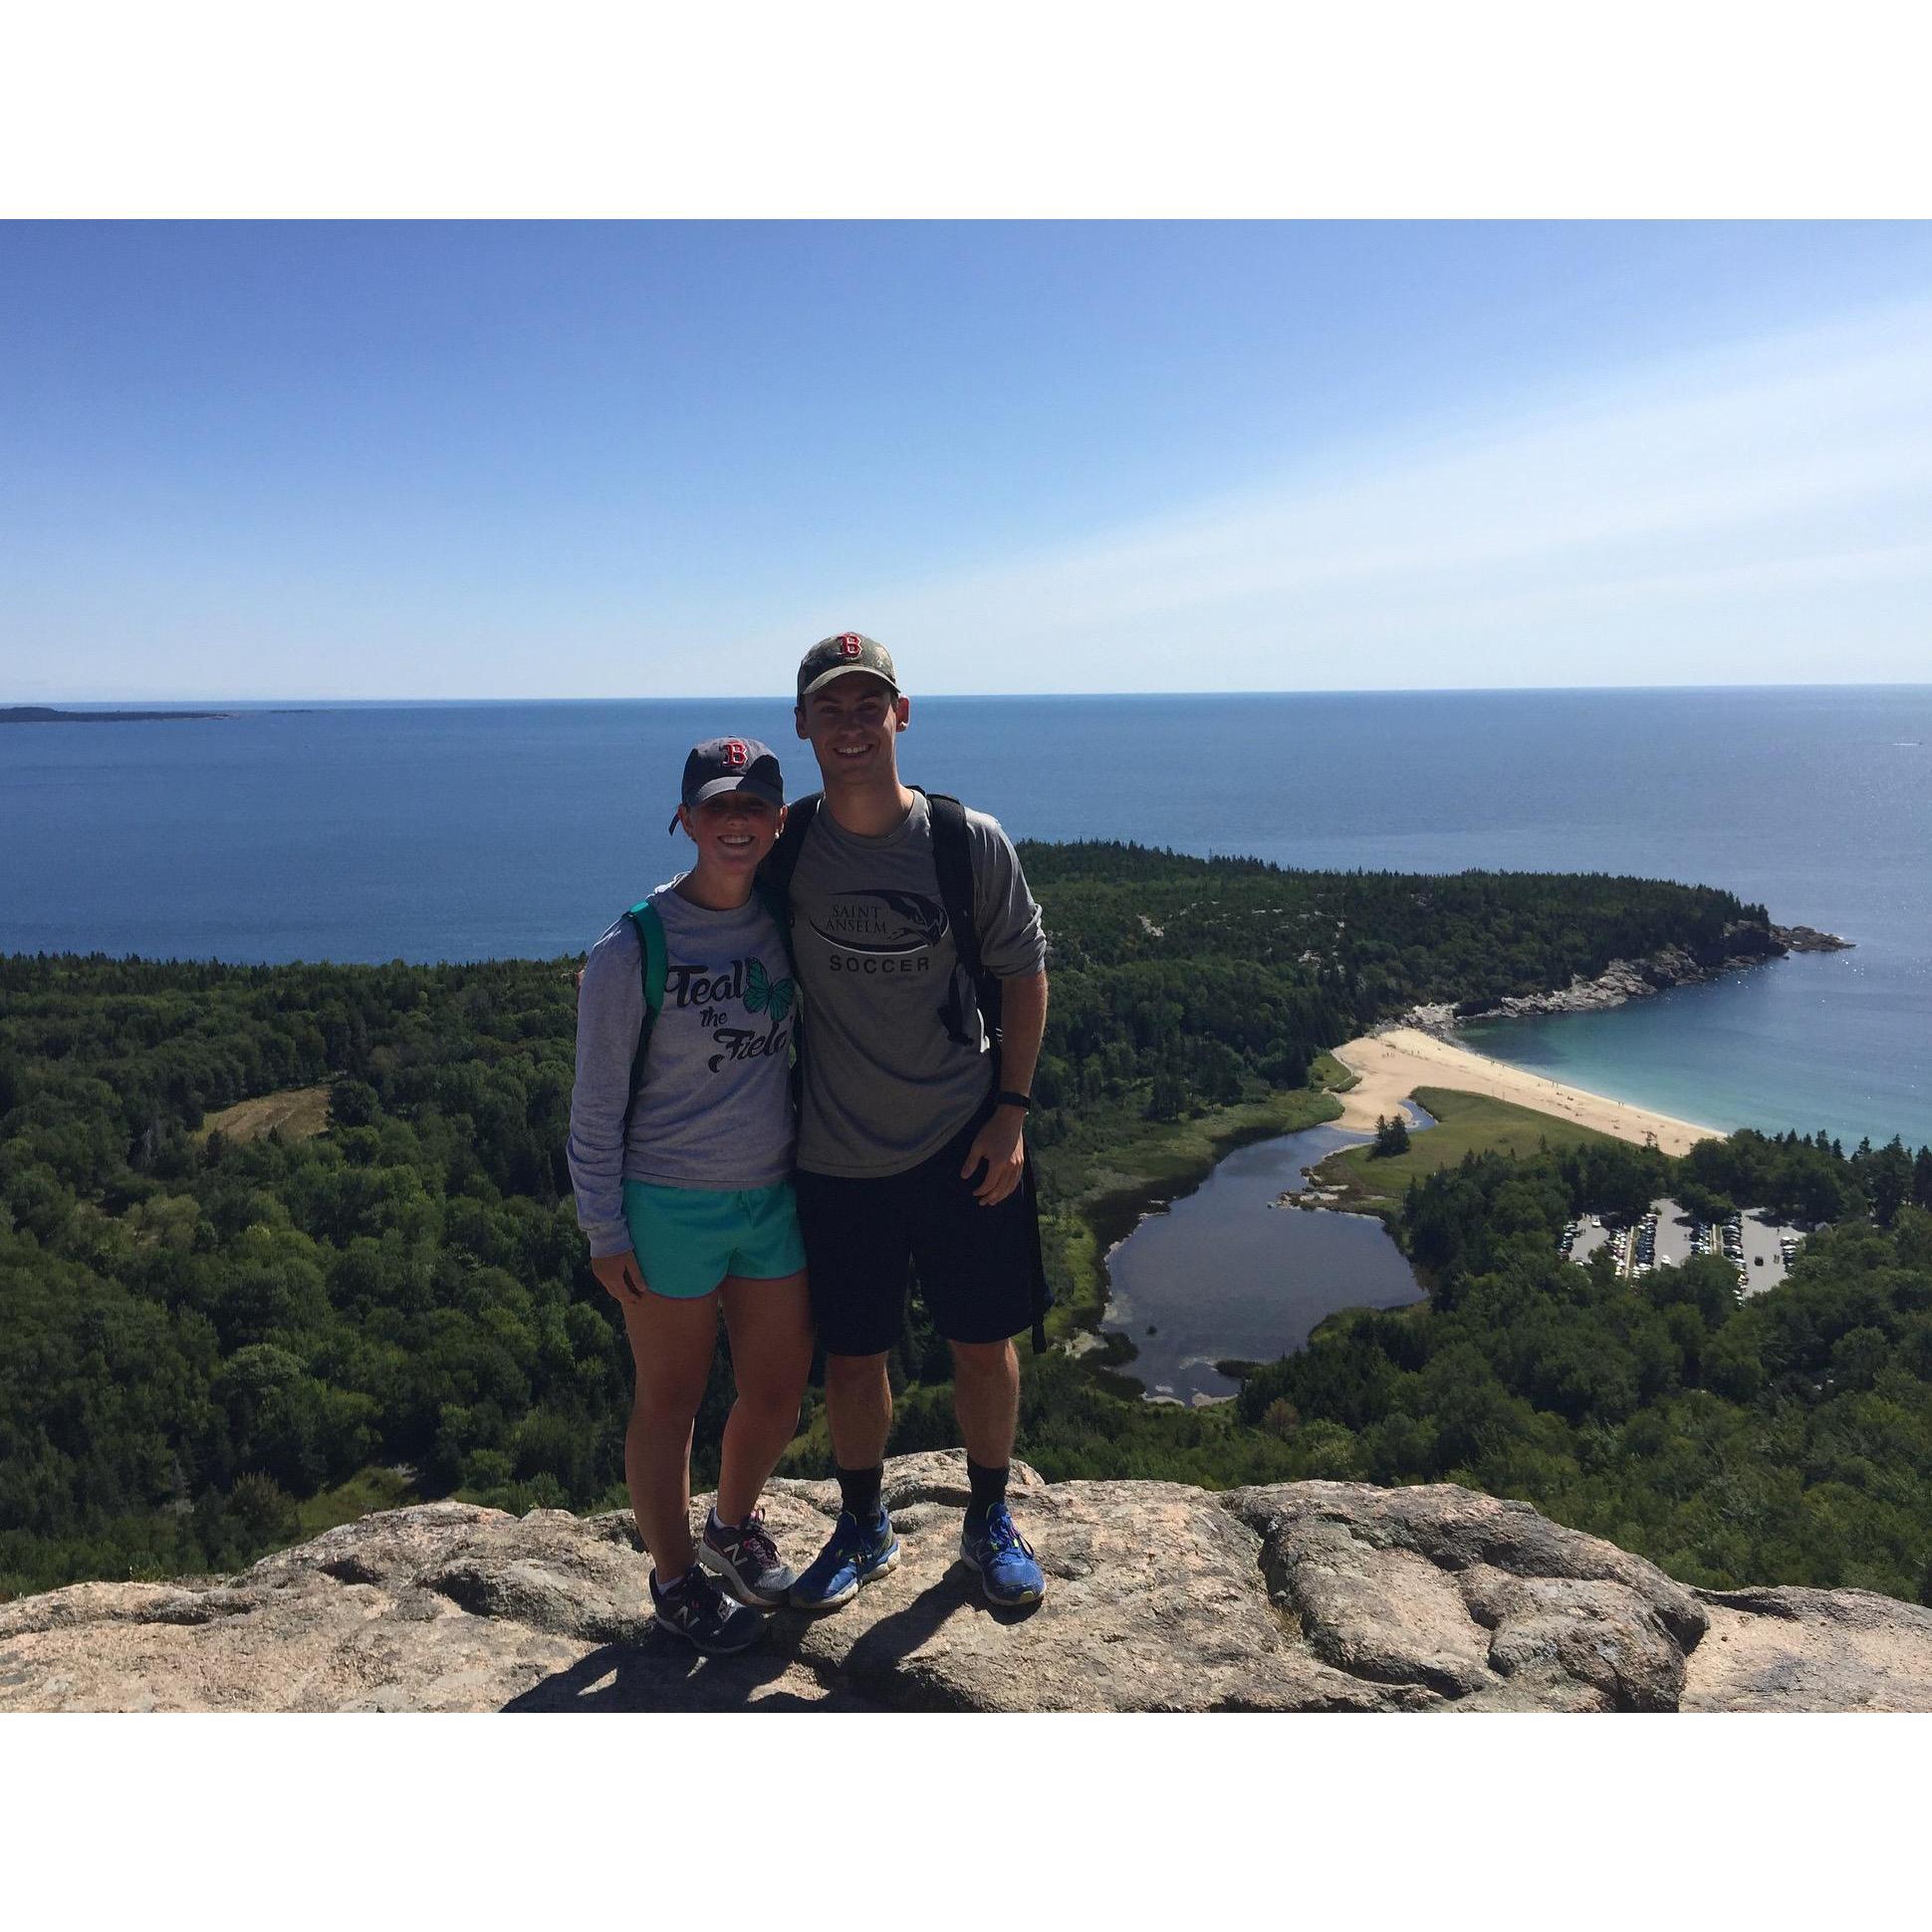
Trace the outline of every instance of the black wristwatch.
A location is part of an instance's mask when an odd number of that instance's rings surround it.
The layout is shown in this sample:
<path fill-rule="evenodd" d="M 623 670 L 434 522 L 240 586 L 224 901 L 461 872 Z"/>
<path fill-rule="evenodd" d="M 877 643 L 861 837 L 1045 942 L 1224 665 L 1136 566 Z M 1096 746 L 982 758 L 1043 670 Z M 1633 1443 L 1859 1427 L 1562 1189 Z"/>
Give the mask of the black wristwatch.
<path fill-rule="evenodd" d="M 1032 1103 L 1030 1095 L 1008 1090 L 1003 1090 L 996 1093 L 995 1098 L 996 1105 L 1011 1105 L 1019 1107 L 1023 1112 L 1031 1111 Z"/>

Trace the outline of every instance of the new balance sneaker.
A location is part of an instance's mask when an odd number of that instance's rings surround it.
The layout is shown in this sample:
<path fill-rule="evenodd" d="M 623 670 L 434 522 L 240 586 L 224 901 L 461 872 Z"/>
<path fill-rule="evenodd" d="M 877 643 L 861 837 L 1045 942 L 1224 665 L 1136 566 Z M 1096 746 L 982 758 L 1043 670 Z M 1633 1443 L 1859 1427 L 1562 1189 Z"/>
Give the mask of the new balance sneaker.
<path fill-rule="evenodd" d="M 720 1577 L 726 1590 L 741 1603 L 768 1608 L 785 1603 L 796 1576 L 792 1569 L 781 1562 L 774 1544 L 765 1528 L 763 1510 L 756 1510 L 739 1526 L 724 1525 L 712 1511 L 697 1549 L 698 1561 Z"/>
<path fill-rule="evenodd" d="M 1018 1532 L 1005 1502 L 994 1505 L 977 1528 L 969 1517 L 962 1529 L 961 1558 L 979 1571 L 985 1596 L 998 1606 L 1020 1606 L 1041 1601 L 1045 1592 L 1045 1576 L 1032 1548 Z"/>
<path fill-rule="evenodd" d="M 861 1585 L 894 1570 L 900 1559 L 901 1547 L 891 1528 L 888 1512 L 881 1507 L 875 1519 L 863 1527 L 850 1512 L 842 1512 L 828 1542 L 814 1563 L 793 1582 L 788 1599 L 793 1607 L 815 1612 L 836 1609 L 855 1597 Z"/>
<path fill-rule="evenodd" d="M 755 1644 L 765 1632 L 766 1618 L 756 1610 L 727 1598 L 696 1564 L 667 1589 L 660 1589 L 654 1570 L 649 1578 L 649 1590 L 658 1625 L 692 1644 L 699 1652 L 709 1655 L 731 1654 Z"/>

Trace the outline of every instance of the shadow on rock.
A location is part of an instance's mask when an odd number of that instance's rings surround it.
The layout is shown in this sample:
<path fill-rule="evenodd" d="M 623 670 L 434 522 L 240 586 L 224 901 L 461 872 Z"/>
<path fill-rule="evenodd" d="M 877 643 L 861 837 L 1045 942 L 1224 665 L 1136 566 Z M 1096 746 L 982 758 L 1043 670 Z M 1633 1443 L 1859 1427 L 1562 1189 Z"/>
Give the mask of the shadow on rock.
<path fill-rule="evenodd" d="M 879 1618 L 854 1639 L 842 1660 L 842 1674 L 870 1699 L 902 1709 L 946 1710 L 979 1708 L 978 1701 L 964 1695 L 949 1674 L 942 1678 L 920 1654 L 952 1618 L 962 1613 L 1007 1626 L 1027 1622 L 1041 1607 L 1040 1603 L 1011 1607 L 993 1605 L 984 1595 L 977 1573 L 963 1564 L 952 1566 L 905 1605 Z"/>
<path fill-rule="evenodd" d="M 729 1657 L 707 1657 L 651 1624 L 637 1641 L 604 1644 L 563 1670 L 553 1673 L 501 1707 L 508 1712 L 631 1712 L 741 1709 L 762 1712 L 870 1708 L 861 1701 L 823 1684 L 799 1656 L 800 1629 L 795 1618 L 772 1618 L 764 1641 L 746 1651 Z"/>

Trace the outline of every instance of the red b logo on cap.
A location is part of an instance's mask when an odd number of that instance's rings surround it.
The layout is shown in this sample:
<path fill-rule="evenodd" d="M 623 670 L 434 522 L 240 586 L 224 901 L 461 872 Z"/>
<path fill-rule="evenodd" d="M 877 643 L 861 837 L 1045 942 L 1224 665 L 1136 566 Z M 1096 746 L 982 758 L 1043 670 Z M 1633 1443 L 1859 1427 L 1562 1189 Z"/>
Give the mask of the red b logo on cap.
<path fill-rule="evenodd" d="M 748 761 L 748 750 L 744 742 L 734 739 L 723 742 L 723 761 L 728 769 L 735 771 L 744 769 Z"/>
<path fill-rule="evenodd" d="M 845 633 L 839 639 L 840 650 L 843 657 L 848 659 L 857 658 L 861 653 L 861 641 L 857 633 Z"/>

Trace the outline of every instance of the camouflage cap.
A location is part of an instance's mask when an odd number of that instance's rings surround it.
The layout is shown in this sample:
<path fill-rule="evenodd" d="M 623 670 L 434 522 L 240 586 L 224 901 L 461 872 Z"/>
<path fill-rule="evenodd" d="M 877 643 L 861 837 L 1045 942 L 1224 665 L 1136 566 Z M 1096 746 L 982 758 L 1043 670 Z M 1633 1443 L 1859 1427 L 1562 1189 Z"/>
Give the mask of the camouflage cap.
<path fill-rule="evenodd" d="M 801 705 L 809 694 L 841 676 L 860 671 L 880 677 L 898 695 L 896 672 L 891 655 L 882 644 L 853 630 L 823 638 L 809 649 L 798 668 L 797 699 Z"/>

